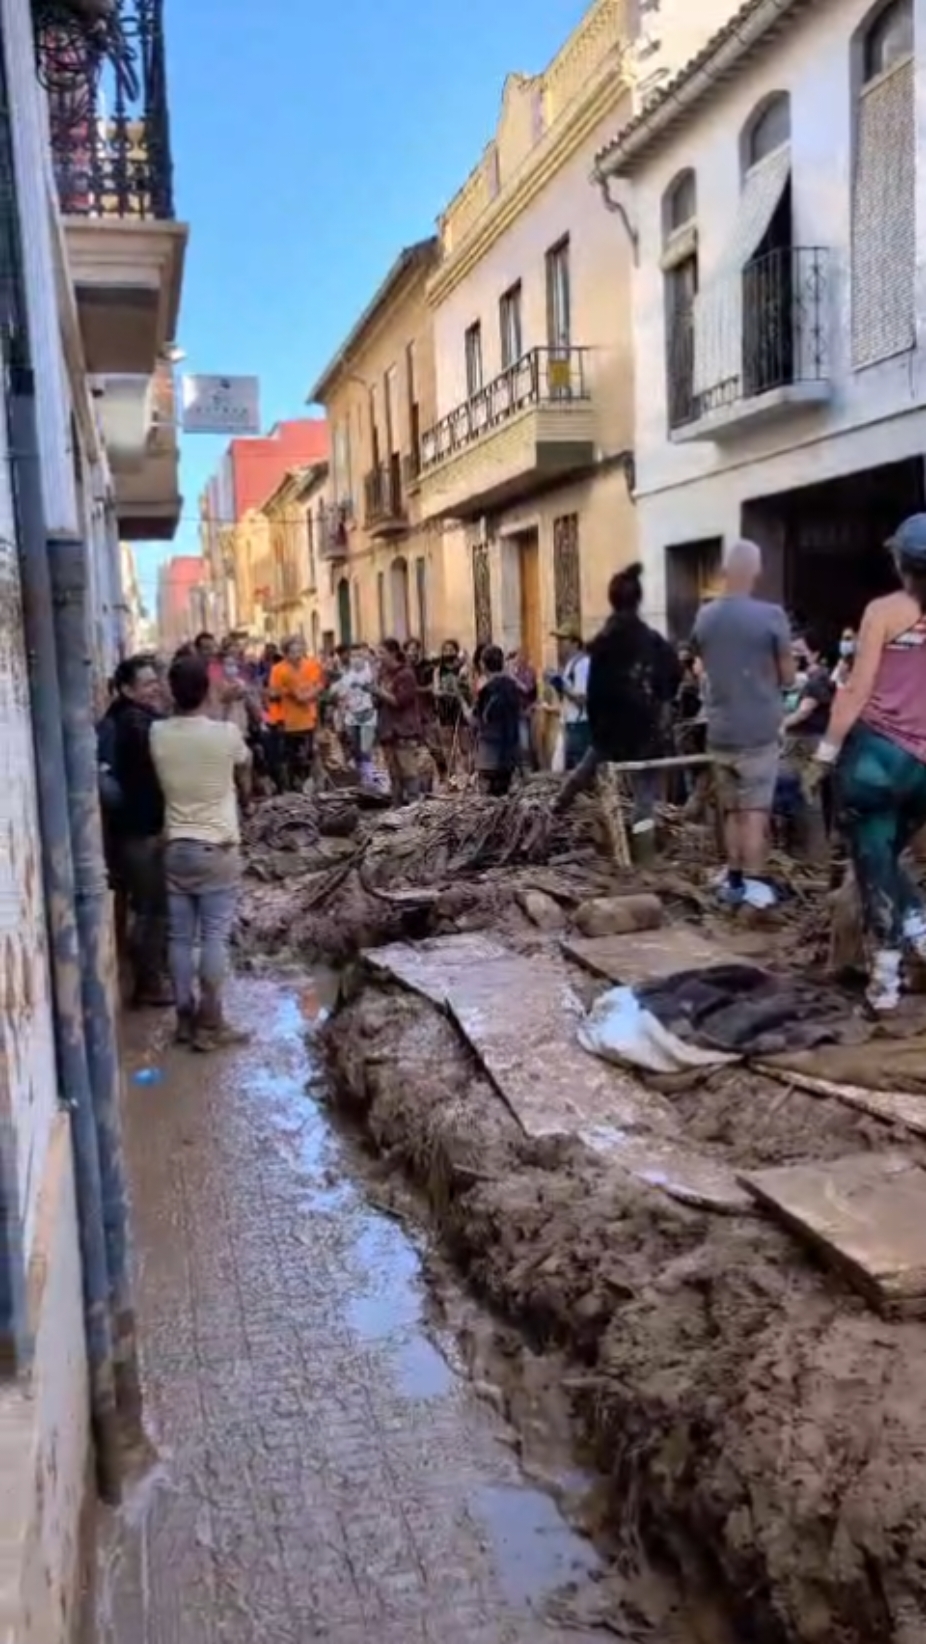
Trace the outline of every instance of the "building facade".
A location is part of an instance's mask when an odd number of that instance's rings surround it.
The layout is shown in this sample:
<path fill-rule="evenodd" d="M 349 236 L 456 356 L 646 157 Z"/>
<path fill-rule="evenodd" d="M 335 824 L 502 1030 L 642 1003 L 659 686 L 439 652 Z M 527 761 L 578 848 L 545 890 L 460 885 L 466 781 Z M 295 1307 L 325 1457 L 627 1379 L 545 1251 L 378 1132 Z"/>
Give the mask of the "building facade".
<path fill-rule="evenodd" d="M 843 626 L 857 623 L 865 601 L 892 584 L 884 540 L 904 515 L 924 507 L 926 255 L 926 2 L 920 0 L 750 0 L 690 66 L 598 154 L 594 174 L 625 205 L 638 250 L 634 280 L 637 512 L 651 614 L 679 638 L 688 631 L 700 596 L 715 574 L 724 542 L 744 533 L 765 550 L 767 591 L 831 641 Z"/>
<path fill-rule="evenodd" d="M 0 1024 L 0 1424 L 5 1488 L 0 1509 L 0 1636 L 28 1644 L 57 1644 L 74 1635 L 82 1559 L 80 1533 L 93 1466 L 91 1430 L 103 1435 L 116 1406 L 117 1363 L 128 1366 L 131 1304 L 119 1152 L 114 970 L 95 775 L 94 694 L 130 641 L 120 542 L 171 536 L 180 512 L 167 350 L 175 332 L 187 230 L 173 216 L 160 0 L 117 0 L 105 30 L 85 9 L 29 0 L 0 0 L 0 223 L 4 271 L 0 355 L 0 768 L 0 920 L 5 1006 Z M 102 1475 L 113 1477 L 106 1441 L 97 1450 Z M 91 999 L 93 1034 L 84 1030 Z"/>
<path fill-rule="evenodd" d="M 615 128 L 730 7 L 699 6 L 696 20 L 674 3 L 626 6 L 622 0 L 597 0 L 547 69 L 535 77 L 512 74 L 506 83 L 497 130 L 480 161 L 440 219 L 441 260 L 429 283 L 437 377 L 437 415 L 421 437 L 421 507 L 425 520 L 453 525 L 454 548 L 448 558 L 473 640 L 493 638 L 507 650 L 522 646 L 536 666 L 554 661 L 552 630 L 566 626 L 594 632 L 607 613 L 606 589 L 611 573 L 636 556 L 630 246 L 623 230 L 619 205 L 606 214 L 587 183 L 595 154 Z"/>
<path fill-rule="evenodd" d="M 441 521 L 425 519 L 419 470 L 422 432 L 436 417 L 434 342 L 427 283 L 437 264 L 438 243 L 431 237 L 403 250 L 354 328 L 310 392 L 309 401 L 324 405 L 331 428 L 330 499 L 319 550 L 333 584 L 335 641 L 420 637 L 429 646 L 456 632 L 467 611 L 458 600 Z M 322 631 L 330 630 L 321 611 Z"/>
<path fill-rule="evenodd" d="M 258 510 L 292 468 L 328 458 L 328 431 L 323 419 L 302 418 L 279 422 L 265 437 L 232 439 L 216 473 L 199 496 L 200 547 L 204 564 L 203 579 L 209 590 L 209 601 L 217 633 L 250 626 L 244 573 L 239 581 L 239 554 L 238 528 Z M 249 543 L 252 532 L 246 528 L 242 542 Z"/>

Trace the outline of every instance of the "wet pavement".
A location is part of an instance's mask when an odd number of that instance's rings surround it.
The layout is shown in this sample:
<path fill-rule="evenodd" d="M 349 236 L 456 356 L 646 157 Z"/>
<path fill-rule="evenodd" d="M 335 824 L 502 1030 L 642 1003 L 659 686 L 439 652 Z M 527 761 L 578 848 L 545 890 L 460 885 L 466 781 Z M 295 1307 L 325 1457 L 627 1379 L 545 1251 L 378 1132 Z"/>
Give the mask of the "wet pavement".
<path fill-rule="evenodd" d="M 158 1044 L 170 1030 L 166 1020 L 131 1027 L 126 1137 L 137 1246 L 137 1291 L 148 1429 L 157 1457 L 120 1510 L 101 1526 L 95 1610 L 84 1644 L 303 1644 L 318 1638 L 344 1644 L 578 1644 L 602 1636 L 546 1623 L 545 1606 L 554 1590 L 596 1571 L 596 1554 L 565 1523 L 551 1497 L 523 1477 L 505 1422 L 468 1382 L 451 1342 L 429 1327 L 419 1251 L 400 1223 L 370 1203 L 355 1156 L 319 1104 L 306 1021 L 317 1013 L 317 994 L 298 982 L 245 979 L 234 984 L 236 1017 L 254 1032 L 250 1046 L 207 1058 Z M 139 1084 L 131 1076 L 148 1066 L 161 1074 Z"/>

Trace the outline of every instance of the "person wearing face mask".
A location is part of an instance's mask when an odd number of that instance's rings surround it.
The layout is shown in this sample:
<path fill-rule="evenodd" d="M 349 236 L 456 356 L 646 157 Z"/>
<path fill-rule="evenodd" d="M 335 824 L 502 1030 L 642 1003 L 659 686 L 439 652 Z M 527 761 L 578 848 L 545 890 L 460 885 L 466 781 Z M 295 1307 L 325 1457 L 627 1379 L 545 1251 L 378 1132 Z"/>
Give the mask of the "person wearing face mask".
<path fill-rule="evenodd" d="M 832 673 L 832 681 L 836 689 L 841 689 L 848 683 L 854 662 L 857 644 L 857 639 L 854 629 L 845 629 L 842 634 L 839 645 L 839 659 Z"/>
<path fill-rule="evenodd" d="M 864 927 L 872 949 L 867 997 L 871 1009 L 880 1014 L 895 1010 L 900 1000 L 902 959 L 905 948 L 926 961 L 926 908 L 921 892 L 900 864 L 903 853 L 926 823 L 926 513 L 908 517 L 886 545 L 892 552 L 902 586 L 897 591 L 872 601 L 864 611 L 851 675 L 834 700 L 829 725 L 816 756 L 824 770 L 833 770 L 837 805 L 850 852 L 862 907 Z"/>

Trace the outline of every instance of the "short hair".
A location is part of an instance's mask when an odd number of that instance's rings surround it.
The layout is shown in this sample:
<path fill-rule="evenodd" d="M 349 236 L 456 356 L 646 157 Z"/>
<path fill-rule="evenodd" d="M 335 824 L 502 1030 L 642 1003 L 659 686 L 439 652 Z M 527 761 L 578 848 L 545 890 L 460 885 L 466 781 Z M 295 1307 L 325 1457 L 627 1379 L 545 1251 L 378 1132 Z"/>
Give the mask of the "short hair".
<path fill-rule="evenodd" d="M 202 631 L 195 636 L 194 646 L 198 651 L 204 642 L 210 642 L 215 643 L 215 635 L 209 631 Z"/>
<path fill-rule="evenodd" d="M 492 674 L 497 674 L 503 671 L 505 664 L 505 659 L 502 649 L 494 644 L 487 644 L 484 650 L 482 658 L 482 665 L 485 671 Z"/>
<path fill-rule="evenodd" d="M 115 676 L 115 683 L 118 690 L 130 689 L 136 685 L 140 673 L 146 668 L 156 673 L 154 661 L 150 654 L 138 653 L 124 660 L 118 665 Z"/>
<path fill-rule="evenodd" d="M 169 671 L 169 686 L 175 705 L 180 712 L 193 712 L 202 706 L 208 695 L 210 683 L 208 667 L 201 656 L 195 653 L 190 655 L 175 657 Z"/>
<path fill-rule="evenodd" d="M 403 647 L 398 640 L 394 638 L 387 638 L 382 641 L 382 649 L 392 656 L 400 660 L 404 657 Z"/>
<path fill-rule="evenodd" d="M 724 547 L 722 559 L 722 567 L 725 572 L 747 570 L 758 574 L 762 567 L 762 551 L 759 545 L 749 538 L 738 538 Z"/>

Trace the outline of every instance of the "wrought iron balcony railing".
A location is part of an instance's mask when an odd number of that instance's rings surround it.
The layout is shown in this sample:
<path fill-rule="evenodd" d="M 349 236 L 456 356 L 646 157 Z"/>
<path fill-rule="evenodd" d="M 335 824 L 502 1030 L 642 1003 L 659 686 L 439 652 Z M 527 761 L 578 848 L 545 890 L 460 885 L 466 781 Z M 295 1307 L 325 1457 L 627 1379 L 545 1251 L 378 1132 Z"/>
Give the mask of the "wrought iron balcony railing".
<path fill-rule="evenodd" d="M 423 472 L 469 446 L 528 407 L 586 402 L 590 397 L 587 383 L 585 347 L 536 348 L 529 351 L 421 436 L 421 468 Z"/>
<path fill-rule="evenodd" d="M 400 456 L 396 453 L 385 463 L 379 465 L 364 476 L 365 523 L 368 529 L 390 524 L 403 524 L 405 520 L 405 508 L 402 483 L 402 469 Z"/>
<path fill-rule="evenodd" d="M 829 260 L 826 248 L 779 249 L 753 260 L 739 273 L 707 287 L 671 317 L 668 329 L 667 376 L 669 426 L 674 430 L 767 393 L 798 384 L 827 383 L 829 368 Z"/>
<path fill-rule="evenodd" d="M 163 0 L 32 0 L 38 75 L 47 92 L 53 166 L 62 214 L 86 217 L 171 220 L 175 217 L 163 24 Z"/>

